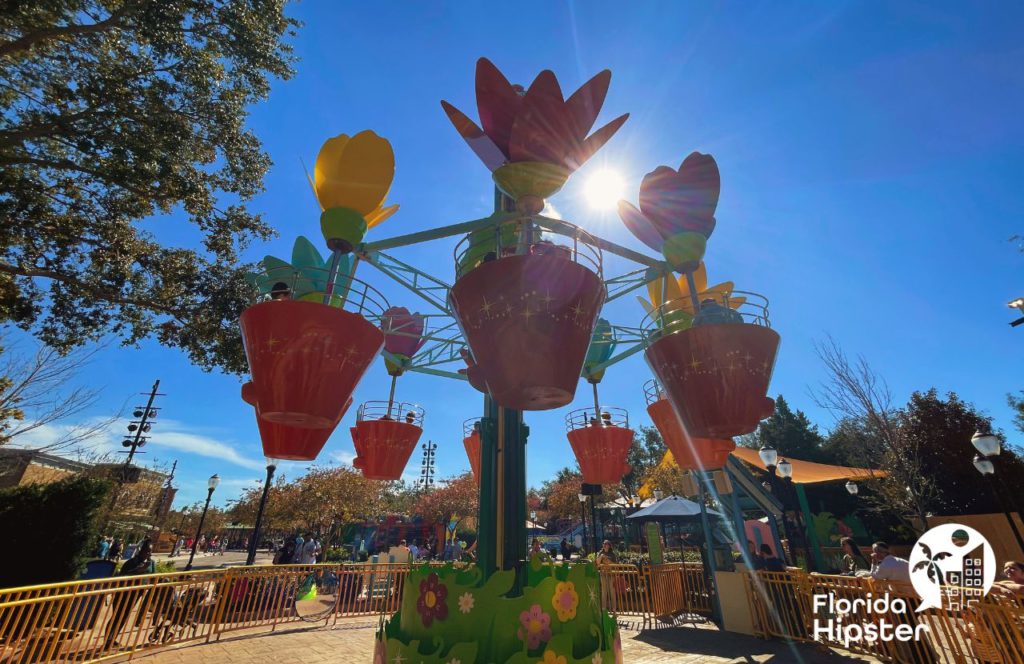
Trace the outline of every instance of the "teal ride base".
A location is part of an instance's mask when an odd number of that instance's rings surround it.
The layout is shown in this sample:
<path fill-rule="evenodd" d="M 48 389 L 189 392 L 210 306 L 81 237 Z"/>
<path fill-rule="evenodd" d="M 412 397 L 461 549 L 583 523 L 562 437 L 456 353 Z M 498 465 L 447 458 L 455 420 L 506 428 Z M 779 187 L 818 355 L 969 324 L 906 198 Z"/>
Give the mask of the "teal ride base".
<path fill-rule="evenodd" d="M 521 593 L 515 597 L 516 571 L 498 570 L 485 579 L 481 569 L 471 564 L 451 563 L 442 567 L 420 566 L 411 571 L 406 579 L 400 611 L 385 621 L 377 632 L 373 664 L 622 664 L 621 642 L 616 622 L 603 608 L 599 576 L 593 563 L 563 564 L 545 562 L 540 555 L 530 560 Z"/>

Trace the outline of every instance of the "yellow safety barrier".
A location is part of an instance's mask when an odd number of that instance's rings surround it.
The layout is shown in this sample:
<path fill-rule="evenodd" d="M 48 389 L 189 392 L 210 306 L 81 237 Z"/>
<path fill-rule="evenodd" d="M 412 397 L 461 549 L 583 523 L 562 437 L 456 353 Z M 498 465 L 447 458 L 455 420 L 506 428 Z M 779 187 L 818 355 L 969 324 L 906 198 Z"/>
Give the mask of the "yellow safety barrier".
<path fill-rule="evenodd" d="M 869 578 L 822 575 L 793 570 L 785 572 L 757 572 L 746 575 L 746 588 L 756 633 L 762 636 L 816 642 L 874 657 L 887 662 L 941 664 L 1024 664 L 1024 605 L 1018 599 L 996 593 L 974 603 L 954 605 L 947 601 L 942 609 L 934 608 L 916 613 L 920 600 L 909 584 L 875 581 Z M 896 630 L 901 627 L 915 638 L 905 640 L 863 639 L 864 626 L 880 627 L 883 623 Z M 893 610 L 893 605 L 897 599 L 909 610 Z M 959 589 L 946 588 L 947 597 L 955 596 Z M 857 626 L 849 633 L 846 626 Z"/>
<path fill-rule="evenodd" d="M 632 565 L 605 565 L 600 570 L 604 607 L 614 615 L 640 615 L 645 624 L 656 619 L 665 619 L 683 614 L 710 615 L 712 603 L 711 594 L 706 582 L 703 567 L 697 563 L 669 563 L 639 567 Z"/>
<path fill-rule="evenodd" d="M 411 567 L 407 564 L 241 566 L 227 569 L 111 578 L 0 590 L 0 664 L 71 662 L 82 664 L 132 655 L 136 652 L 191 641 L 210 641 L 232 631 L 274 628 L 282 624 L 304 622 L 325 624 L 340 617 L 375 616 L 397 612 L 405 580 Z"/>

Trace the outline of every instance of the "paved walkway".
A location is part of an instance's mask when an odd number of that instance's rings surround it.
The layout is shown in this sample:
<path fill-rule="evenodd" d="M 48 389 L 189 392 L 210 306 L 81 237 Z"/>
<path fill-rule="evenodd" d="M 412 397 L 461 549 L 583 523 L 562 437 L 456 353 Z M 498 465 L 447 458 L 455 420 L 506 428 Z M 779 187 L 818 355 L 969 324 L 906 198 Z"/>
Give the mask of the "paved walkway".
<path fill-rule="evenodd" d="M 218 643 L 186 646 L 150 655 L 138 655 L 131 661 L 146 664 L 283 664 L 294 662 L 305 664 L 371 664 L 375 623 L 362 619 L 355 619 L 350 623 L 342 621 L 335 627 L 300 630 L 231 638 L 225 637 Z M 662 628 L 641 632 L 623 630 L 623 651 L 625 664 L 699 664 L 752 663 L 777 664 L 800 662 L 807 664 L 851 664 L 878 661 L 872 659 L 843 654 L 806 644 L 791 646 L 779 641 L 768 641 L 742 635 L 721 633 L 713 627 L 696 625 L 681 627 Z"/>

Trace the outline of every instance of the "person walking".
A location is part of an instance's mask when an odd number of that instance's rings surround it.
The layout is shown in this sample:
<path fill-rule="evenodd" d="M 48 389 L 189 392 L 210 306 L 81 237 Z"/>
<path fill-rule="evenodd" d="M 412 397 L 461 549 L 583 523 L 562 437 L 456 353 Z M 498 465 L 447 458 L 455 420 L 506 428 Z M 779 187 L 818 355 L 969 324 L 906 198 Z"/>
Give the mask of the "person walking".
<path fill-rule="evenodd" d="M 111 617 L 106 627 L 104 644 L 107 649 L 120 647 L 117 638 L 135 607 L 148 590 L 149 586 L 137 587 L 130 586 L 113 595 L 111 606 Z M 134 556 L 124 563 L 118 575 L 123 576 L 150 574 L 155 572 L 155 565 L 151 557 L 151 541 L 147 537 L 139 547 Z"/>
<path fill-rule="evenodd" d="M 97 557 L 102 560 L 105 560 L 109 551 L 110 547 L 110 541 L 108 537 L 104 536 L 100 538 L 99 546 L 97 550 Z"/>
<path fill-rule="evenodd" d="M 302 564 L 304 545 L 305 541 L 301 534 L 296 537 L 295 541 L 295 545 L 294 554 L 291 562 L 298 564 Z"/>
<path fill-rule="evenodd" d="M 316 564 L 316 556 L 319 551 L 319 544 L 313 536 L 309 536 L 302 545 L 301 553 L 299 562 L 302 564 Z"/>

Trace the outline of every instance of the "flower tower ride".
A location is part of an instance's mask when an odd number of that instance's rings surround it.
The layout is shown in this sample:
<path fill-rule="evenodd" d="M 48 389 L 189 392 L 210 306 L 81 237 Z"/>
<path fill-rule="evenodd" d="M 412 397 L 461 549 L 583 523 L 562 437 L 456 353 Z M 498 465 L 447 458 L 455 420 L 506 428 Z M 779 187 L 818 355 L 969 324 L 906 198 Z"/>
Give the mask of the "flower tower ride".
<path fill-rule="evenodd" d="M 400 478 L 421 435 L 424 413 L 420 406 L 395 401 L 395 391 L 398 377 L 402 375 L 411 359 L 424 343 L 425 317 L 417 313 L 413 314 L 403 307 L 392 307 L 383 313 L 381 329 L 384 334 L 385 366 L 392 379 L 388 402 L 366 402 L 359 408 L 356 424 L 350 429 L 357 456 L 353 463 L 367 479 L 396 480 Z"/>
<path fill-rule="evenodd" d="M 669 298 L 672 279 L 663 279 L 661 303 L 648 313 L 645 336 L 647 360 L 690 438 L 724 440 L 753 431 L 761 420 L 771 413 L 772 400 L 766 396 L 780 340 L 778 333 L 768 327 L 766 301 L 750 293 L 744 296 L 745 307 L 735 308 L 731 294 L 709 294 L 702 303 L 695 276 L 716 223 L 714 216 L 720 192 L 720 174 L 712 156 L 694 152 L 685 159 L 678 170 L 663 165 L 645 176 L 640 187 L 640 210 L 623 200 L 618 207 L 623 222 L 638 239 L 662 254 L 670 266 L 685 277 L 692 315 L 677 304 L 679 298 Z M 764 304 L 753 304 L 753 298 L 759 298 Z"/>
<path fill-rule="evenodd" d="M 627 412 L 623 409 L 600 405 L 598 393 L 598 384 L 605 374 L 603 364 L 612 356 L 616 343 L 610 322 L 599 318 L 584 364 L 583 375 L 593 387 L 594 409 L 583 409 L 572 411 L 566 417 L 567 436 L 581 469 L 584 482 L 590 484 L 611 484 L 619 482 L 630 470 L 626 460 L 635 434 L 629 427 Z"/>
<path fill-rule="evenodd" d="M 600 72 L 566 100 L 552 71 L 542 71 L 525 91 L 512 85 L 490 61 L 480 58 L 476 72 L 476 93 L 482 128 L 446 101 L 441 103 L 456 129 L 491 171 L 496 187 L 516 203 L 514 214 L 496 214 L 495 227 L 470 234 L 457 249 L 457 279 L 450 293 L 450 304 L 470 348 L 468 375 L 473 386 L 483 387 L 498 405 L 517 410 L 547 410 L 568 404 L 572 399 L 597 316 L 606 296 L 601 274 L 600 253 L 591 239 L 587 250 L 579 249 L 590 237 L 577 229 L 573 247 L 545 240 L 530 218 L 543 210 L 544 199 L 559 191 L 570 175 L 612 136 L 629 116 L 623 114 L 588 137 L 605 99 L 611 72 Z"/>
<path fill-rule="evenodd" d="M 379 316 L 388 305 L 381 295 L 352 276 L 354 265 L 350 253 L 369 228 L 394 213 L 398 206 L 382 207 L 394 175 L 394 157 L 390 144 L 369 130 L 351 136 L 341 135 L 326 141 L 317 157 L 312 185 L 322 209 L 321 228 L 331 256 L 328 263 L 304 237 L 295 243 L 291 264 L 269 256 L 262 261 L 263 272 L 251 276 L 260 301 L 244 310 L 239 320 L 252 379 L 243 390 L 243 398 L 256 409 L 266 456 L 307 461 L 315 458 L 351 403 L 352 392 L 384 345 L 384 335 L 366 316 Z M 359 289 L 358 305 L 348 294 Z"/>

